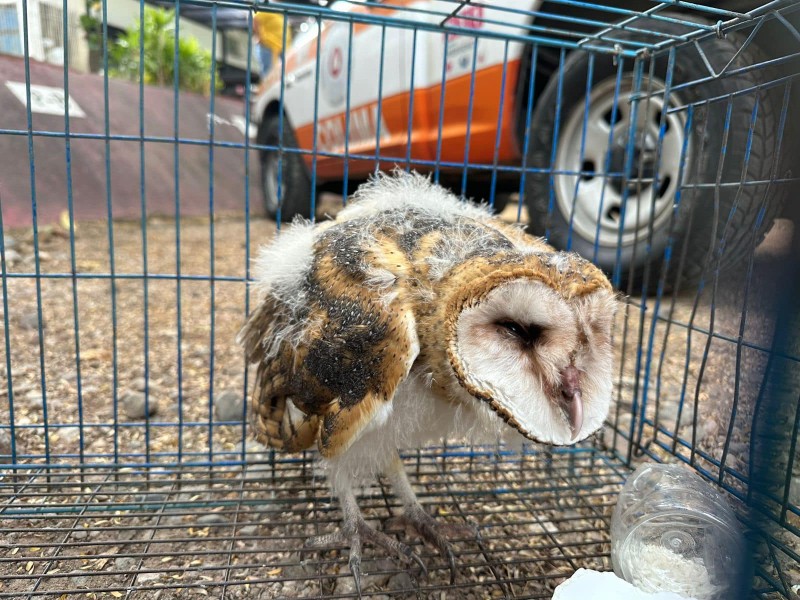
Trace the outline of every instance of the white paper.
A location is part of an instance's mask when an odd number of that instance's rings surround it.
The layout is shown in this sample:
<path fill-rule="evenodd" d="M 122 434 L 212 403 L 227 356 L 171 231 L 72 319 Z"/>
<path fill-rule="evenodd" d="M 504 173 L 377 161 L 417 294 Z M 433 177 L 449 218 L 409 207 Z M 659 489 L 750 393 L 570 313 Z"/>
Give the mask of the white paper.
<path fill-rule="evenodd" d="M 581 568 L 574 573 L 571 578 L 559 585 L 555 591 L 552 600 L 695 600 L 672 592 L 648 593 L 640 590 L 626 581 L 618 577 L 612 572 L 601 572 Z"/>

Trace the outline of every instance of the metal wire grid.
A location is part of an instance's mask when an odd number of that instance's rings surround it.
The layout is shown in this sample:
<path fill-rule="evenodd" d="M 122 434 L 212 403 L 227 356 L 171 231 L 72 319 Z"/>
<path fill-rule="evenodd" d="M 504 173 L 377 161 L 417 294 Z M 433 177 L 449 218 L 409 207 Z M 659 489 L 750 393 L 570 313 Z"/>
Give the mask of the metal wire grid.
<path fill-rule="evenodd" d="M 209 596 L 223 598 L 356 597 L 348 571 L 346 550 L 299 554 L 307 535 L 335 530 L 341 518 L 337 507 L 313 473 L 313 463 L 305 457 L 255 461 L 242 468 L 222 467 L 155 471 L 75 469 L 49 478 L 42 468 L 18 474 L 3 489 L 4 536 L 1 563 L 13 569 L 0 586 L 0 598 L 57 597 L 86 590 L 103 597 L 153 598 L 160 589 L 160 598 Z M 378 553 L 365 558 L 365 597 L 438 597 L 442 592 L 461 598 L 549 598 L 556 583 L 579 567 L 610 568 L 607 533 L 616 492 L 627 472 L 620 462 L 592 449 L 555 453 L 528 452 L 521 456 L 481 448 L 452 447 L 425 450 L 404 458 L 412 482 L 423 490 L 420 502 L 444 521 L 477 525 L 479 540 L 458 540 L 458 581 L 451 588 L 446 560 L 409 538 L 428 565 L 428 577 L 422 577 L 396 559 L 387 559 Z M 384 519 L 401 509 L 383 484 L 365 492 L 359 503 L 368 519 Z"/>
<path fill-rule="evenodd" d="M 62 544 L 48 544 L 45 554 L 52 548 L 59 555 L 67 550 L 103 544 L 78 541 L 69 531 L 83 526 L 90 505 L 86 499 L 68 495 L 67 487 L 77 479 L 85 478 L 95 498 L 108 496 L 111 501 L 104 500 L 107 507 L 121 510 L 130 499 L 117 487 L 128 478 L 129 485 L 141 480 L 142 469 L 151 474 L 151 482 L 159 477 L 150 469 L 170 469 L 181 465 L 181 470 L 171 474 L 166 495 L 153 503 L 152 511 L 143 510 L 125 515 L 120 523 L 111 523 L 112 529 L 130 519 L 171 516 L 176 504 L 170 500 L 180 494 L 184 480 L 202 472 L 210 475 L 201 484 L 209 496 L 202 495 L 188 505 L 182 504 L 182 517 L 188 517 L 209 506 L 215 506 L 223 492 L 214 490 L 214 484 L 224 485 L 219 470 L 247 463 L 248 459 L 244 444 L 239 451 L 222 450 L 213 442 L 220 427 L 237 427 L 246 435 L 246 422 L 215 423 L 212 414 L 215 370 L 214 365 L 215 349 L 221 345 L 216 335 L 216 293 L 221 284 L 247 281 L 250 277 L 249 262 L 253 242 L 249 223 L 244 227 L 245 248 L 240 271 L 230 274 L 222 274 L 216 270 L 214 246 L 217 239 L 215 213 L 213 168 L 209 172 L 209 198 L 208 241 L 211 251 L 207 269 L 191 272 L 185 270 L 181 253 L 182 226 L 180 217 L 181 199 L 179 168 L 182 147 L 193 145 L 208 148 L 209 166 L 213 165 L 215 152 L 222 147 L 242 150 L 245 178 L 251 177 L 250 157 L 260 150 L 275 148 L 254 143 L 247 139 L 242 143 L 222 142 L 215 138 L 214 119 L 210 119 L 208 140 L 180 137 L 179 123 L 181 116 L 177 80 L 174 85 L 175 101 L 173 108 L 175 128 L 171 135 L 145 134 L 145 107 L 143 101 L 139 103 L 139 135 L 129 136 L 116 135 L 110 129 L 108 103 L 108 78 L 104 78 L 106 101 L 104 134 L 78 132 L 69 117 L 69 105 L 65 106 L 64 131 L 34 129 L 31 109 L 27 109 L 27 127 L 23 129 L 3 129 L 0 134 L 27 136 L 31 170 L 30 175 L 33 212 L 33 249 L 35 257 L 33 271 L 8 271 L 5 259 L 5 230 L 0 221 L 0 249 L 2 253 L 3 297 L 9 425 L 2 428 L 10 432 L 10 460 L 12 464 L 3 484 L 16 481 L 35 462 L 45 470 L 29 474 L 28 489 L 37 489 L 40 493 L 27 497 L 16 488 L 8 495 L 3 510 L 4 517 L 20 518 L 26 510 L 37 511 L 37 499 L 49 506 L 46 494 L 52 489 L 61 500 L 62 512 L 58 521 L 75 523 L 57 532 L 66 535 Z M 742 374 L 742 354 L 753 351 L 767 357 L 772 352 L 768 340 L 749 339 L 746 327 L 748 312 L 747 301 L 753 268 L 751 260 L 744 284 L 744 301 L 738 334 L 715 327 L 714 316 L 717 306 L 716 294 L 719 274 L 713 270 L 713 259 L 709 257 L 709 285 L 712 289 L 710 302 L 706 303 L 702 286 L 696 290 L 693 311 L 683 319 L 675 312 L 677 292 L 670 296 L 664 292 L 664 279 L 650 284 L 650 291 L 656 288 L 656 299 L 647 298 L 647 283 L 640 297 L 630 299 L 620 340 L 623 345 L 618 384 L 622 384 L 624 362 L 635 361 L 633 392 L 632 418 L 626 424 L 619 419 L 626 408 L 619 408 L 615 417 L 614 437 L 625 440 L 627 450 L 613 459 L 616 438 L 611 442 L 609 455 L 591 454 L 593 463 L 614 464 L 621 458 L 630 461 L 635 453 L 641 452 L 659 461 L 671 454 L 689 463 L 709 479 L 716 482 L 741 500 L 747 500 L 749 492 L 749 477 L 742 469 L 728 464 L 728 443 L 721 457 L 705 451 L 694 442 L 698 425 L 696 417 L 688 439 L 679 434 L 678 424 L 659 417 L 658 409 L 661 393 L 659 387 L 666 348 L 674 343 L 670 331 L 685 330 L 687 357 L 684 367 L 687 371 L 690 365 L 689 352 L 692 336 L 700 344 L 706 344 L 700 363 L 702 369 L 710 358 L 710 343 L 725 343 L 736 352 L 733 376 L 738 384 Z M 530 44 L 531 64 L 537 64 L 537 58 L 544 48 L 556 48 L 559 64 L 563 66 L 568 50 L 581 50 L 616 55 L 620 73 L 631 66 L 633 74 L 633 106 L 646 103 L 648 99 L 660 94 L 667 95 L 682 91 L 680 86 L 671 87 L 669 83 L 664 91 L 643 88 L 641 83 L 654 55 L 666 55 L 673 62 L 680 59 L 682 47 L 697 47 L 701 40 L 726 32 L 742 30 L 747 34 L 742 49 L 751 42 L 762 25 L 769 22 L 778 22 L 800 42 L 800 37 L 785 17 L 796 7 L 787 2 L 772 2 L 747 15 L 689 3 L 660 2 L 646 13 L 654 20 L 676 20 L 674 16 L 660 15 L 663 10 L 679 4 L 682 9 L 719 19 L 715 26 L 699 24 L 688 18 L 676 19 L 694 31 L 684 36 L 671 36 L 655 31 L 647 31 L 662 41 L 656 42 L 638 42 L 615 37 L 619 32 L 631 29 L 630 22 L 642 14 L 606 6 L 564 0 L 555 3 L 569 7 L 591 8 L 604 18 L 578 19 L 559 14 L 537 15 L 561 22 L 564 28 L 532 24 L 525 35 L 480 31 L 452 26 L 449 22 L 466 3 L 453 1 L 453 9 L 434 16 L 442 19 L 436 22 L 419 22 L 413 9 L 403 8 L 400 16 L 376 17 L 298 5 L 276 4 L 261 8 L 314 17 L 318 26 L 325 20 L 348 21 L 351 35 L 354 24 L 365 23 L 381 26 L 384 36 L 387 28 L 400 27 L 413 29 L 412 64 L 417 51 L 417 31 L 434 31 L 445 35 L 463 35 L 473 39 L 476 49 L 479 39 L 496 39 L 504 42 L 507 53 L 509 43 L 522 42 Z M 79 305 L 78 287 L 87 285 L 92 280 L 120 283 L 127 281 L 141 282 L 143 287 L 144 379 L 149 383 L 152 357 L 149 348 L 151 314 L 153 309 L 149 304 L 153 286 L 163 282 L 175 282 L 177 342 L 175 353 L 178 419 L 147 420 L 143 423 L 125 423 L 119 418 L 117 409 L 119 397 L 118 364 L 119 335 L 117 285 L 109 285 L 112 346 L 112 389 L 114 417 L 112 422 L 94 422 L 85 414 L 82 391 L 80 331 L 86 320 Z M 108 261 L 106 270 L 98 272 L 78 269 L 71 185 L 68 185 L 69 235 L 69 265 L 67 269 L 48 271 L 40 260 L 39 228 L 36 218 L 36 186 L 34 140 L 41 137 L 64 140 L 68 178 L 70 174 L 70 145 L 72 140 L 89 139 L 105 144 L 106 160 L 105 168 L 108 219 L 107 224 Z M 46 334 L 42 327 L 44 310 L 51 299 L 46 295 L 49 281 L 71 281 L 72 319 L 74 326 L 74 352 L 77 388 L 77 421 L 61 417 L 48 420 L 48 392 L 45 342 Z M 9 287 L 23 280 L 34 282 L 38 322 L 38 369 L 42 395 L 43 423 L 20 425 L 14 417 L 14 355 L 11 338 Z M 115 240 L 113 203 L 110 181 L 113 175 L 110 166 L 111 141 L 138 143 L 140 155 L 141 197 L 141 270 L 118 270 L 120 259 L 114 254 Z M 175 226 L 174 230 L 175 260 L 173 268 L 154 273 L 150 268 L 153 252 L 148 246 L 148 225 L 144 182 L 146 175 L 144 155 L 148 144 L 172 144 L 175 174 Z M 194 284 L 206 284 L 210 309 L 206 317 L 209 324 L 207 414 L 184 419 L 188 409 L 184 411 L 184 352 L 182 341 L 187 335 L 184 318 L 190 311 L 182 306 L 186 292 Z M 498 173 L 515 172 L 521 176 L 520 192 L 524 195 L 524 176 L 537 172 L 553 173 L 551 169 L 534 168 L 524 162 L 520 165 L 483 164 L 470 162 L 468 146 L 463 163 L 442 161 L 440 143 L 435 161 L 420 161 L 408 153 L 404 156 L 386 156 L 380 149 L 380 130 L 376 135 L 377 148 L 375 155 L 358 155 L 345 148 L 344 154 L 320 151 L 316 147 L 310 151 L 281 147 L 283 153 L 311 154 L 315 165 L 318 156 L 339 156 L 345 159 L 345 174 L 349 160 L 368 159 L 380 164 L 395 162 L 408 166 L 433 170 L 437 180 L 442 169 L 462 169 L 462 192 L 470 172 L 492 172 L 493 180 L 489 201 L 494 201 L 494 178 Z M 779 76 L 733 94 L 682 105 L 670 109 L 687 114 L 687 130 L 691 125 L 695 114 L 709 105 L 729 106 L 737 95 L 758 94 L 773 88 L 782 96 L 780 106 L 780 130 L 777 135 L 775 154 L 780 157 L 784 124 L 791 105 L 791 86 L 797 78 L 796 73 Z M 782 535 L 770 539 L 770 551 L 798 562 L 796 539 L 799 531 L 793 523 L 800 513 L 788 494 L 790 481 L 771 497 L 778 505 L 766 515 L 782 527 Z M 44 590 L 51 581 L 64 581 L 63 573 L 48 568 L 49 575 L 41 576 L 38 566 L 51 563 L 33 555 L 36 545 L 17 546 L 29 550 L 24 564 L 10 545 L 3 561 L 23 569 L 13 582 L 35 582 L 36 590 Z M 194 429 L 207 431 L 207 437 L 187 451 L 181 443 L 177 451 L 151 453 L 150 441 L 156 437 L 155 430 L 174 428 L 182 435 Z M 236 583 L 247 584 L 232 568 L 236 541 L 242 537 L 229 528 L 229 533 L 220 540 L 224 553 L 226 574 L 223 582 L 212 575 L 213 582 L 202 581 L 204 586 L 236 590 Z M 683 186 L 685 192 L 711 190 L 723 186 L 781 186 L 797 180 L 775 170 L 768 181 L 749 181 L 744 174 L 741 181 L 700 182 Z M 733 60 L 724 69 L 715 71 L 707 60 L 708 78 L 735 77 L 748 72 L 791 64 L 800 54 L 795 52 L 746 67 L 733 67 Z M 95 455 L 85 453 L 84 436 L 93 429 L 114 429 L 114 453 Z M 78 451 L 62 454 L 51 452 L 48 445 L 51 432 L 77 427 L 79 434 Z M 762 577 L 761 590 L 779 589 L 788 595 L 788 582 L 781 573 L 785 559 L 775 559 L 772 566 L 758 568 Z M 121 587 L 107 590 L 131 595 L 128 586 L 137 588 L 147 584 L 136 574 L 152 554 L 148 549 L 136 555 L 136 569 L 113 568 L 130 576 L 117 582 Z M 18 452 L 16 447 L 17 431 L 44 432 L 44 451 Z M 315 594 L 336 593 L 336 585 L 326 580 L 340 562 L 317 564 Z M 119 430 L 139 428 L 145 431 L 145 451 L 131 451 L 120 443 Z M 680 393 L 679 422 L 681 410 L 690 410 L 688 400 L 694 384 L 695 401 L 702 388 L 702 374 L 696 382 L 684 375 Z M 287 475 L 290 486 L 296 484 L 287 465 L 300 464 L 303 474 L 311 474 L 311 465 L 305 462 L 296 463 L 275 459 L 268 462 L 277 475 Z M 309 485 L 307 481 L 295 490 L 307 493 L 314 487 L 313 498 L 318 501 L 325 493 L 323 484 Z M 166 526 L 151 530 L 152 541 L 163 548 L 172 543 L 166 538 L 159 541 L 160 532 L 178 528 Z M 249 483 L 240 485 L 240 499 L 250 493 L 254 499 L 263 488 L 254 485 L 251 490 Z M 218 7 L 242 7 L 241 3 L 207 3 L 197 1 L 190 4 L 211 6 L 213 16 Z M 596 29 L 603 24 L 607 25 L 597 33 L 588 35 L 573 31 L 569 27 L 588 26 Z M 107 568 L 107 563 L 87 568 L 90 583 Z M 569 567 L 588 566 L 585 559 L 596 558 L 594 554 L 576 555 Z M 497 575 L 490 559 L 486 558 L 494 581 L 508 579 L 507 584 L 515 584 L 515 579 L 506 575 Z M 620 484 L 624 472 L 614 468 L 615 477 L 603 482 L 604 485 Z M 535 82 L 531 78 L 526 127 L 529 123 Z M 251 200 L 247 186 L 243 200 L 245 213 L 249 215 Z M 492 503 L 479 504 L 477 495 L 473 512 L 487 511 Z M 414 75 L 412 70 L 409 118 L 413 115 Z M 607 529 L 605 522 L 596 521 L 586 532 Z M 275 581 L 281 578 L 280 574 L 266 575 L 262 573 L 256 579 Z M 658 359 L 656 390 L 648 389 Z M 497 560 L 497 564 L 513 564 L 519 557 L 510 556 Z M 730 421 L 731 428 L 735 422 L 738 394 L 734 399 Z M 520 593 L 544 594 L 541 588 L 526 590 L 523 582 Z M 69 92 L 69 71 L 64 69 L 64 91 Z M 542 549 L 552 550 L 561 542 L 548 537 L 553 546 L 542 545 Z M 578 487 L 578 496 L 568 498 L 579 503 L 586 497 L 581 495 L 583 488 Z M 787 475 L 794 471 L 794 453 L 789 458 Z M 293 518 L 308 519 L 299 509 L 290 513 Z M 452 483 L 467 488 L 476 482 L 465 480 Z M 27 50 L 25 56 L 27 80 L 31 81 Z M 251 121 L 249 96 L 246 103 L 246 121 Z M 242 313 L 249 311 L 249 297 L 245 296 Z M 607 19 L 627 19 L 616 25 L 608 25 Z M 622 91 L 618 83 L 614 104 L 618 104 Z M 214 94 L 210 94 L 209 111 L 214 114 Z M 247 505 L 239 503 L 233 514 L 239 515 Z M 622 274 L 618 268 L 614 273 L 614 281 L 619 284 Z M 502 594 L 509 594 L 499 582 L 494 589 Z M 247 373 L 242 373 L 242 387 L 247 391 Z M 551 576 L 562 577 L 571 572 L 568 568 Z M 199 571 L 200 566 L 188 564 L 188 572 Z M 619 176 L 626 177 L 624 173 L 607 172 L 606 177 Z M 210 523 L 209 530 L 230 525 Z M 799 360 L 796 355 L 784 357 L 794 364 Z M 278 568 L 288 568 L 297 561 L 295 556 L 294 563 L 290 560 Z M 699 80 L 683 85 L 684 89 L 703 82 Z M 43 522 L 29 513 L 36 527 Z M 704 319 L 700 313 L 707 309 L 711 318 Z M 85 585 L 88 580 L 77 580 L 76 588 Z M 473 100 L 474 85 L 470 91 L 470 114 Z M 27 18 L 27 4 L 23 1 L 23 17 Z M 796 427 L 791 441 L 794 448 L 797 434 Z M 90 525 L 91 530 L 105 528 L 105 522 L 102 526 Z M 379 82 L 384 80 L 382 59 Z M 144 97 L 143 84 L 139 84 L 140 98 Z M 176 31 L 180 32 L 180 18 L 176 18 Z M 485 19 L 494 25 L 503 19 Z M 305 573 L 294 578 L 304 580 L 309 579 Z M 317 202 L 312 186 L 312 207 Z M 97 593 L 99 585 L 86 585 Z M 570 519 L 555 517 L 556 524 Z M 108 55 L 104 53 L 104 65 L 108 65 Z M 472 76 L 474 82 L 475 64 L 473 59 Z M 598 563 L 607 568 L 607 559 Z M 435 456 L 437 451 L 430 451 L 426 456 Z M 143 3 L 140 7 L 140 18 L 144 13 Z M 151 394 L 145 388 L 146 402 Z M 496 488 L 490 495 L 494 497 L 499 493 Z M 191 2 L 176 2 L 177 7 Z M 110 466 L 116 467 L 114 471 L 104 470 Z M 350 2 L 356 6 L 368 3 Z M 217 29 L 214 18 L 211 29 Z M 664 331 L 659 344 L 659 331 Z M 486 456 L 479 453 L 473 456 L 480 458 Z M 526 135 L 523 146 L 529 145 Z M 103 3 L 104 16 L 108 7 Z M 241 525 L 236 516 L 232 521 Z M 635 27 L 645 27 L 638 21 Z M 348 85 L 348 115 L 350 97 Z M 726 123 L 726 133 L 732 124 Z M 317 172 L 312 167 L 312 179 Z M 150 571 L 159 570 L 154 564 Z M 30 108 L 30 89 L 27 102 Z M 317 103 L 315 96 L 315 124 Z M 585 530 L 578 527 L 574 533 Z M 245 554 L 257 551 L 251 548 Z M 204 548 L 209 540 L 203 539 Z"/>

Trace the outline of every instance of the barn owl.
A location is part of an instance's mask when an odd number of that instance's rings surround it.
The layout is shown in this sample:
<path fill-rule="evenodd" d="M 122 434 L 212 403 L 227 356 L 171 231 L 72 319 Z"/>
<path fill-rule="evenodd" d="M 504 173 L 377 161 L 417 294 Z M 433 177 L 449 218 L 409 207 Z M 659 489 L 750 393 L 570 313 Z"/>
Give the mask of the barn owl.
<path fill-rule="evenodd" d="M 456 437 L 476 443 L 512 438 L 565 446 L 585 438 L 601 426 L 608 411 L 612 381 L 611 329 L 617 298 L 603 272 L 577 255 L 559 251 L 492 216 L 488 208 L 465 202 L 416 173 L 378 175 L 359 189 L 333 222 L 296 222 L 260 251 L 254 270 L 258 304 L 237 338 L 258 368 L 250 413 L 258 441 L 290 453 L 317 446 L 333 492 L 340 502 L 344 520 L 338 532 L 310 539 L 305 547 L 350 546 L 349 564 L 359 590 L 361 542 L 373 543 L 425 568 L 410 547 L 368 525 L 359 510 L 354 490 L 384 474 L 404 507 L 402 519 L 448 558 L 454 579 L 455 562 L 448 538 L 462 529 L 438 523 L 422 508 L 403 469 L 398 451 Z"/>

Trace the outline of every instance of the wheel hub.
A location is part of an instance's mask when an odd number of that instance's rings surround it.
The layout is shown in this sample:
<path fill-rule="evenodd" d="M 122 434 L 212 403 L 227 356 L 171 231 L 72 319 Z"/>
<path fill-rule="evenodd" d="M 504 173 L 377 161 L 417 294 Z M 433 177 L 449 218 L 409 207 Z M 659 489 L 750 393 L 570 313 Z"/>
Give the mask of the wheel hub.
<path fill-rule="evenodd" d="M 637 188 L 640 184 L 639 179 L 652 180 L 655 174 L 656 162 L 656 154 L 655 149 L 643 147 L 639 143 L 633 147 L 632 158 L 629 166 L 627 165 L 628 157 L 625 145 L 625 140 L 617 139 L 609 150 L 609 168 L 608 183 L 617 194 L 622 195 L 626 184 L 629 193 L 635 193 Z M 636 140 L 640 139 L 641 135 L 637 135 Z"/>
<path fill-rule="evenodd" d="M 667 225 L 678 186 L 678 176 L 684 144 L 684 116 L 678 112 L 664 114 L 664 84 L 656 78 L 643 81 L 640 89 L 652 91 L 650 96 L 639 100 L 634 122 L 634 112 L 628 90 L 632 89 L 632 78 L 628 75 L 619 82 L 613 77 L 598 83 L 591 92 L 588 109 L 583 101 L 574 103 L 561 129 L 554 168 L 554 182 L 557 208 L 574 233 L 593 244 L 608 247 L 627 246 L 647 238 L 650 228 L 656 229 Z M 670 104 L 679 102 L 673 93 Z M 633 143 L 628 150 L 633 128 Z"/>

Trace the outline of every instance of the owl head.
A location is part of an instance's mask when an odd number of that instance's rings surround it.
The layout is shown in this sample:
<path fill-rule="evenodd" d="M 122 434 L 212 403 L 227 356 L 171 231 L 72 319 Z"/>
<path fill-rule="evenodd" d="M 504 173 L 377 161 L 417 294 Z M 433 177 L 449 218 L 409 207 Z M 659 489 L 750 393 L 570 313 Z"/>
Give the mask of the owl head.
<path fill-rule="evenodd" d="M 601 426 L 608 412 L 612 388 L 612 358 L 611 329 L 618 301 L 608 281 L 601 271 L 576 255 L 561 253 L 542 253 L 504 261 L 476 269 L 466 268 L 457 278 L 447 309 L 445 332 L 448 358 L 457 382 L 478 402 L 486 403 L 500 418 L 531 441 L 560 445 L 574 443 L 588 436 Z"/>

